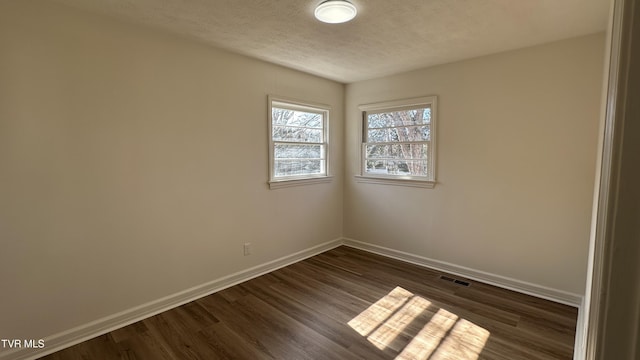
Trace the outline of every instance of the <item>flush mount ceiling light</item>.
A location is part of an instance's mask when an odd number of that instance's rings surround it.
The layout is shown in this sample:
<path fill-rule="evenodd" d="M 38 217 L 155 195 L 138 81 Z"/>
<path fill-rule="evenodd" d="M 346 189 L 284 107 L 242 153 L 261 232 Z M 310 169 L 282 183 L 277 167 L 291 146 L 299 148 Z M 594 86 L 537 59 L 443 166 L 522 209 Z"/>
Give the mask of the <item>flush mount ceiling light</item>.
<path fill-rule="evenodd" d="M 315 17 L 322 22 L 335 24 L 336 23 L 343 23 L 351 20 L 357 15 L 357 10 L 355 6 L 349 2 L 344 0 L 329 0 L 318 5 L 315 10 Z"/>

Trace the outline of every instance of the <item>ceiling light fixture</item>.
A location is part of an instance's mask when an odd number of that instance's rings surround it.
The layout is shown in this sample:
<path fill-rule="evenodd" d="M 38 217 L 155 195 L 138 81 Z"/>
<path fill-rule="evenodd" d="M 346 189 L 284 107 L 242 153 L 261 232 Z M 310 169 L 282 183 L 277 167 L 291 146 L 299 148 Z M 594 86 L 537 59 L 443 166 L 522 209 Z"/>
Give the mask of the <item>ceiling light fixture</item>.
<path fill-rule="evenodd" d="M 329 0 L 318 5 L 315 10 L 315 17 L 322 22 L 335 24 L 336 23 L 343 23 L 351 20 L 357 15 L 357 10 L 355 6 L 349 2 L 344 0 Z"/>

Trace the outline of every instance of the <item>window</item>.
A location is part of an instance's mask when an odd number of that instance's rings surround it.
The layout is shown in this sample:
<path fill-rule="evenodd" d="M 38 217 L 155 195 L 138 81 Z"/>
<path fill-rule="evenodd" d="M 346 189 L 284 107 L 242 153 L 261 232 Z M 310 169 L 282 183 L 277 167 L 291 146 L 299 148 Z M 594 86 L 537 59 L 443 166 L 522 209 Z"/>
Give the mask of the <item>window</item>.
<path fill-rule="evenodd" d="M 286 100 L 269 97 L 270 141 L 269 147 L 270 167 L 270 188 L 298 185 L 329 181 L 328 170 L 328 123 L 329 107 L 321 105 L 314 105 L 290 100 Z"/>
<path fill-rule="evenodd" d="M 435 122 L 436 96 L 388 102 L 359 106 L 363 113 L 361 174 L 357 181 L 432 188 L 435 184 Z"/>

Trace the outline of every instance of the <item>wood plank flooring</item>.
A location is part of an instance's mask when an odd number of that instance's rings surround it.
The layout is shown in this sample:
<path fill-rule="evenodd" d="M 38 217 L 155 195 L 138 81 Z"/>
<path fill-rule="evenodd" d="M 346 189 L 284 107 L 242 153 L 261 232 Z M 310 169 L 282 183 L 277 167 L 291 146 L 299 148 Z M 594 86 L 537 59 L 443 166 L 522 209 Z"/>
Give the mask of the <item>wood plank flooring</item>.
<path fill-rule="evenodd" d="M 69 359 L 380 359 L 442 359 L 461 360 L 572 359 L 577 312 L 575 308 L 445 274 L 470 283 L 468 287 L 440 279 L 443 273 L 343 246 L 308 259 L 63 350 L 45 357 L 50 360 Z"/>

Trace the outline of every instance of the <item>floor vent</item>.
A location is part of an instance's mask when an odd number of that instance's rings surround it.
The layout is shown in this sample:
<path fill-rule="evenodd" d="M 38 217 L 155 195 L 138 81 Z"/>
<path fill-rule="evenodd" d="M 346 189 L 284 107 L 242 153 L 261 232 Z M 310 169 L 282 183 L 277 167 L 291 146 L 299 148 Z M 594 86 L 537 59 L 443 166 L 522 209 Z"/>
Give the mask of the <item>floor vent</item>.
<path fill-rule="evenodd" d="M 447 276 L 441 275 L 440 278 L 441 279 L 446 281 L 455 283 L 466 287 L 470 286 L 470 283 L 468 282 L 452 278 Z"/>

